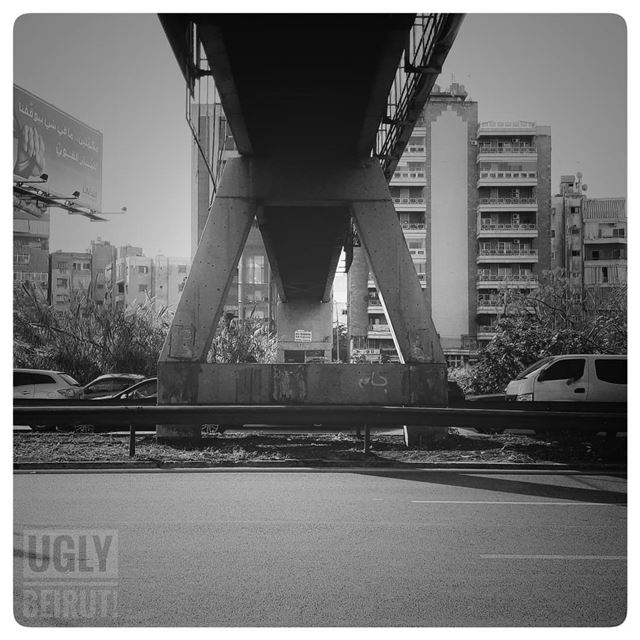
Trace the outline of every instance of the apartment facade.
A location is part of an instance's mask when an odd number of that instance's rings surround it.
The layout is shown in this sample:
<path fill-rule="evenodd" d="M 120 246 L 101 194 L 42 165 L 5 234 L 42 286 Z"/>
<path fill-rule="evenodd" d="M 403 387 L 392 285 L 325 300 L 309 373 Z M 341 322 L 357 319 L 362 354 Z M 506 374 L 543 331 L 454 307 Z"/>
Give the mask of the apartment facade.
<path fill-rule="evenodd" d="M 117 248 L 108 241 L 104 241 L 99 237 L 91 242 L 88 251 L 91 255 L 91 274 L 92 280 L 91 293 L 94 300 L 98 305 L 104 304 L 107 299 L 107 285 L 105 275 L 107 268 L 114 266 L 117 254 Z"/>
<path fill-rule="evenodd" d="M 13 278 L 14 284 L 28 281 L 37 286 L 44 296 L 48 296 L 49 280 L 49 253 L 50 219 L 48 210 L 38 210 L 35 206 L 33 210 L 39 212 L 37 217 L 18 208 L 14 207 L 13 216 Z"/>
<path fill-rule="evenodd" d="M 70 252 L 56 251 L 50 255 L 50 303 L 56 311 L 69 311 L 74 294 L 89 294 L 92 280 L 92 272 L 91 268 L 92 256 L 87 252 Z"/>
<path fill-rule="evenodd" d="M 186 282 L 190 268 L 190 261 L 186 258 L 180 258 L 158 255 L 153 259 L 151 275 L 151 287 L 150 294 L 153 298 L 155 307 L 158 312 L 166 308 L 171 311 L 175 311 Z"/>
<path fill-rule="evenodd" d="M 552 266 L 564 270 L 570 284 L 575 290 L 593 289 L 605 290 L 627 282 L 627 222 L 625 198 L 589 198 L 586 193 L 587 187 L 582 181 L 582 174 L 561 176 L 559 192 L 553 198 L 551 250 Z"/>
<path fill-rule="evenodd" d="M 515 289 L 527 293 L 537 288 L 540 274 L 551 267 L 550 250 L 551 223 L 551 128 L 527 121 L 505 122 L 490 121 L 479 123 L 477 136 L 478 188 L 477 220 L 476 333 L 480 349 L 495 336 L 497 322 L 504 307 L 505 292 Z"/>
<path fill-rule="evenodd" d="M 475 320 L 473 279 L 475 274 L 474 248 L 475 214 L 477 168 L 475 142 L 478 119 L 476 102 L 468 100 L 464 86 L 454 83 L 444 90 L 435 84 L 428 103 L 418 120 L 390 183 L 390 190 L 410 253 L 447 360 L 454 366 L 469 358 L 476 346 L 473 337 Z M 352 338 L 352 356 L 374 362 L 398 361 L 390 330 L 374 281 L 369 275 L 367 308 L 368 322 L 366 342 Z M 358 297 L 356 279 L 351 279 L 350 295 Z M 358 317 L 348 319 L 354 328 L 358 325 Z M 351 311 L 357 315 L 357 306 L 352 304 Z"/>
<path fill-rule="evenodd" d="M 494 337 L 506 290 L 516 289 L 526 293 L 536 288 L 540 273 L 550 267 L 551 161 L 551 129 L 531 122 L 478 122 L 478 103 L 468 99 L 464 86 L 454 83 L 445 89 L 435 86 L 390 183 L 390 191 L 449 366 L 461 366 L 473 359 L 479 349 Z M 398 360 L 382 304 L 362 252 L 357 249 L 349 274 L 349 334 L 353 358 L 377 362 Z M 365 288 L 365 272 L 367 276 L 365 306 L 360 292 Z"/>

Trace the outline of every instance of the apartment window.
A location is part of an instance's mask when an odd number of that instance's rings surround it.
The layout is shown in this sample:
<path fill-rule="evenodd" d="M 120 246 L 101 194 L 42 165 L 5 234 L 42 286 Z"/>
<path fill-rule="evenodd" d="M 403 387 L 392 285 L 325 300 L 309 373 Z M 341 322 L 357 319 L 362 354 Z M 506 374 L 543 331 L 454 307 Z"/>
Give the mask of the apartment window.
<path fill-rule="evenodd" d="M 604 283 L 608 283 L 609 281 L 609 276 L 608 267 L 602 267 L 601 272 L 602 278 L 602 282 Z"/>
<path fill-rule="evenodd" d="M 14 264 L 25 265 L 29 264 L 30 262 L 30 255 L 28 254 L 14 254 Z"/>
<path fill-rule="evenodd" d="M 58 270 L 62 271 L 66 271 L 68 267 L 68 263 L 66 262 L 56 262 L 55 267 Z"/>
<path fill-rule="evenodd" d="M 138 273 L 141 274 L 148 274 L 149 272 L 149 267 L 147 266 L 142 265 L 138 266 Z"/>
<path fill-rule="evenodd" d="M 56 282 L 56 286 L 59 288 L 67 288 L 68 286 L 68 279 L 64 278 L 58 278 Z"/>
<path fill-rule="evenodd" d="M 446 355 L 447 364 L 449 368 L 457 368 L 465 366 L 465 360 L 463 355 L 451 354 Z"/>
<path fill-rule="evenodd" d="M 577 257 L 580 256 L 580 251 L 578 250 L 572 250 L 571 254 L 573 257 Z"/>
<path fill-rule="evenodd" d="M 575 206 L 571 206 L 573 207 L 570 207 L 570 213 L 573 214 L 579 213 L 579 207 Z"/>
<path fill-rule="evenodd" d="M 249 255 L 246 261 L 246 268 L 245 272 L 246 278 L 246 282 L 250 284 L 261 284 L 265 283 L 265 273 L 264 256 L 260 255 Z"/>
<path fill-rule="evenodd" d="M 613 231 L 613 237 L 625 237 L 625 229 L 623 228 L 614 228 Z"/>
<path fill-rule="evenodd" d="M 599 250 L 593 250 L 592 253 L 592 260 L 599 260 L 600 258 L 600 254 Z"/>
<path fill-rule="evenodd" d="M 555 238 L 555 230 L 552 229 L 551 232 L 551 238 Z"/>
<path fill-rule="evenodd" d="M 148 288 L 147 284 L 139 284 L 138 287 L 138 291 L 141 292 L 145 292 L 149 289 Z"/>

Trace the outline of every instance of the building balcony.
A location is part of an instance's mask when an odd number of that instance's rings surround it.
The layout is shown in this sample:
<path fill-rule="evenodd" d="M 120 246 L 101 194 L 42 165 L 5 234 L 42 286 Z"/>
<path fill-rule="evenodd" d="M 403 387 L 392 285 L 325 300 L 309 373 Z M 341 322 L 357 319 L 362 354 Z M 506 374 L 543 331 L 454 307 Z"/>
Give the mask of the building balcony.
<path fill-rule="evenodd" d="M 399 170 L 394 172 L 391 181 L 391 185 L 412 184 L 424 184 L 426 180 L 426 175 L 425 171 L 417 171 Z"/>
<path fill-rule="evenodd" d="M 402 197 L 394 197 L 393 200 L 396 210 L 417 210 L 419 211 L 424 210 L 426 202 L 425 198 L 421 197 L 416 198 Z"/>
<path fill-rule="evenodd" d="M 477 238 L 538 238 L 538 232 L 536 223 L 504 224 L 498 223 L 494 224 L 483 222 L 479 219 L 478 223 Z"/>
<path fill-rule="evenodd" d="M 424 236 L 425 227 L 425 223 L 414 223 L 402 222 L 401 225 L 403 232 L 408 233 L 417 232 Z"/>
<path fill-rule="evenodd" d="M 376 324 L 372 325 L 369 325 L 367 335 L 368 339 L 392 339 L 392 336 L 390 326 L 386 324 Z"/>
<path fill-rule="evenodd" d="M 495 147 L 481 147 L 477 159 L 477 163 L 486 163 L 498 160 L 507 163 L 516 163 L 525 161 L 530 162 L 537 162 L 537 152 L 535 147 L 514 147 L 510 148 L 504 147 L 499 148 Z"/>
<path fill-rule="evenodd" d="M 585 268 L 588 267 L 622 267 L 627 268 L 627 259 L 625 258 L 616 259 L 610 258 L 605 259 L 591 260 L 585 260 L 584 263 Z"/>
<path fill-rule="evenodd" d="M 403 155 L 419 155 L 423 156 L 426 152 L 426 147 L 423 145 L 410 144 L 403 150 Z"/>
<path fill-rule="evenodd" d="M 532 136 L 536 134 L 536 123 L 528 121 L 486 121 L 479 124 L 477 132 L 479 139 L 483 136 L 506 135 L 512 136 L 516 134 L 523 135 L 530 135 Z"/>
<path fill-rule="evenodd" d="M 493 198 L 484 198 L 480 197 L 478 201 L 478 212 L 505 211 L 531 211 L 536 212 L 538 207 L 536 198 L 501 198 L 497 197 Z"/>
<path fill-rule="evenodd" d="M 477 263 L 509 262 L 515 262 L 536 263 L 538 260 L 538 253 L 537 249 L 503 250 L 499 250 L 481 250 L 477 256 Z"/>
<path fill-rule="evenodd" d="M 477 288 L 498 288 L 502 287 L 513 288 L 536 288 L 538 285 L 537 275 L 533 274 L 492 274 L 478 273 L 476 284 Z"/>
<path fill-rule="evenodd" d="M 504 304 L 500 304 L 497 302 L 493 303 L 485 301 L 478 301 L 477 306 L 477 313 L 490 314 L 498 314 L 504 312 Z"/>
<path fill-rule="evenodd" d="M 606 236 L 599 234 L 596 236 L 584 236 L 584 244 L 618 244 L 627 245 L 627 236 Z"/>
<path fill-rule="evenodd" d="M 496 336 L 498 330 L 496 325 L 478 325 L 477 330 L 477 339 L 491 339 Z"/>
<path fill-rule="evenodd" d="M 500 146 L 492 144 L 480 143 L 478 146 L 478 155 L 485 154 L 492 156 L 498 155 L 500 157 L 507 155 L 514 155 L 518 156 L 529 155 L 537 155 L 537 150 L 536 146 L 532 144 L 510 145 L 505 144 Z"/>
<path fill-rule="evenodd" d="M 500 186 L 537 186 L 537 171 L 480 171 L 477 183 L 477 187 Z"/>

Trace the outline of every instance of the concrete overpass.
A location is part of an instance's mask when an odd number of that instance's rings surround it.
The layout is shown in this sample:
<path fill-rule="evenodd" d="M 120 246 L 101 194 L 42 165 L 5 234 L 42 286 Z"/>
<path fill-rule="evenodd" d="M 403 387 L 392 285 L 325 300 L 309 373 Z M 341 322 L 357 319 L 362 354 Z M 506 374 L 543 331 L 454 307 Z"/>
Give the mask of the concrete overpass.
<path fill-rule="evenodd" d="M 255 403 L 335 404 L 446 404 L 446 362 L 386 185 L 458 31 L 462 16 L 445 14 L 265 15 L 250 14 L 167 14 L 159 17 L 189 89 L 211 72 L 241 157 L 228 161 L 173 323 L 159 361 L 159 404 Z M 402 365 L 207 365 L 206 356 L 244 245 L 254 219 L 258 222 L 279 293 L 278 335 L 295 349 L 295 331 L 307 327 L 312 341 L 327 342 L 319 319 L 331 317 L 331 289 L 341 249 L 361 244 L 373 272 L 392 330 Z"/>

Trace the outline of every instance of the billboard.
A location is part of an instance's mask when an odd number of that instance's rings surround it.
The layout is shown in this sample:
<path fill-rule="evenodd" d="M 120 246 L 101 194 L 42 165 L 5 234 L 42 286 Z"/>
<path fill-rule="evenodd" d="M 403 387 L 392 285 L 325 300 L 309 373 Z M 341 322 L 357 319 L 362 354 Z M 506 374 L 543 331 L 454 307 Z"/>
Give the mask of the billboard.
<path fill-rule="evenodd" d="M 49 177 L 43 190 L 55 196 L 71 196 L 77 190 L 80 194 L 77 203 L 99 212 L 101 208 L 102 188 L 102 133 L 92 128 L 29 92 L 14 84 L 13 123 L 14 179 L 36 179 L 44 173 Z"/>

